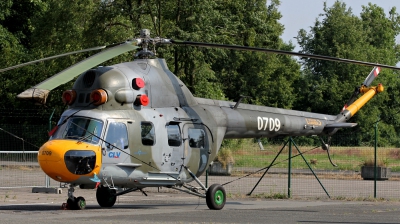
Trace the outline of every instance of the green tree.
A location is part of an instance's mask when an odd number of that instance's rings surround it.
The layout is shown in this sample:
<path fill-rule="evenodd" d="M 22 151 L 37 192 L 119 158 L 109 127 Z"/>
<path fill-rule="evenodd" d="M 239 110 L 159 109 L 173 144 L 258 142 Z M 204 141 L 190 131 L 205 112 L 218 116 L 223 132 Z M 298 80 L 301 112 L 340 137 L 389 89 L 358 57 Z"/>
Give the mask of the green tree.
<path fill-rule="evenodd" d="M 34 60 L 30 53 L 30 51 L 32 44 L 31 37 L 34 30 L 34 26 L 32 23 L 32 18 L 40 14 L 45 10 L 46 4 L 39 0 L 8 0 L 0 2 L 0 52 L 2 56 L 0 59 L 0 67 L 3 68 L 11 66 L 32 60 Z M 22 108 L 27 108 L 24 104 L 15 100 L 16 93 L 21 89 L 20 86 L 26 83 L 26 79 L 29 75 L 29 69 L 24 68 L 0 74 L 0 94 L 2 97 L 2 103 L 0 107 L 9 109 L 20 106 Z"/>
<path fill-rule="evenodd" d="M 355 16 L 350 9 L 343 2 L 337 1 L 329 8 L 324 2 L 324 12 L 308 33 L 301 29 L 297 38 L 303 53 L 324 55 L 394 65 L 399 61 L 395 39 L 399 32 L 399 16 L 395 8 L 390 9 L 389 16 L 386 16 L 383 9 L 376 5 L 369 4 L 364 7 L 359 17 Z M 298 86 L 302 89 L 303 95 L 296 104 L 297 109 L 306 110 L 330 114 L 338 114 L 345 103 L 349 98 L 356 87 L 359 87 L 372 68 L 358 65 L 309 59 L 302 59 L 304 68 L 302 76 Z M 387 84 L 387 91 L 378 95 L 353 118 L 352 122 L 360 123 L 358 127 L 347 131 L 355 131 L 358 144 L 370 144 L 373 140 L 373 123 L 381 116 L 389 116 L 397 104 L 393 99 L 399 95 L 391 89 L 398 89 L 397 72 L 385 69 L 380 74 L 378 79 L 372 85 L 382 82 Z M 382 121 L 382 125 L 385 129 L 380 142 L 384 144 L 393 144 L 393 136 L 397 136 L 395 128 L 389 128 L 389 124 Z"/>
<path fill-rule="evenodd" d="M 175 47 L 173 68 L 176 74 L 185 81 L 194 93 L 200 97 L 199 90 L 205 85 L 196 85 L 196 83 L 207 82 L 209 88 L 211 84 L 220 83 L 214 91 L 219 92 L 221 87 L 228 99 L 236 100 L 241 95 L 251 96 L 250 102 L 257 104 L 290 108 L 295 100 L 292 84 L 299 76 L 299 67 L 295 60 L 288 56 L 239 51 L 216 49 L 187 48 Z M 182 13 L 176 18 L 191 18 L 176 24 L 177 28 L 175 36 L 180 39 L 207 42 L 242 45 L 256 47 L 263 47 L 277 49 L 292 50 L 294 46 L 283 43 L 280 37 L 283 31 L 283 27 L 279 22 L 281 16 L 277 9 L 280 1 L 273 1 L 267 6 L 266 1 L 254 0 L 252 1 L 210 1 L 209 4 L 204 4 L 186 11 L 178 10 Z M 215 76 L 207 76 L 208 72 L 199 73 L 207 75 L 198 75 L 192 72 L 210 67 Z"/>

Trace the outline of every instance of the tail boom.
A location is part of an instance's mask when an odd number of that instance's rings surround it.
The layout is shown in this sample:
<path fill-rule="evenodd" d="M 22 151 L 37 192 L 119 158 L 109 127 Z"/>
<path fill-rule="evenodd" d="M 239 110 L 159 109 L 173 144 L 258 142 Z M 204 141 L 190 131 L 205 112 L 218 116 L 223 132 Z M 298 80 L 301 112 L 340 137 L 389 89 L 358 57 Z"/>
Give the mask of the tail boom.
<path fill-rule="evenodd" d="M 378 93 L 383 92 L 384 88 L 380 83 L 378 86 L 374 87 L 362 87 L 359 92 L 363 93 L 363 95 L 349 106 L 339 115 L 338 116 L 337 122 L 341 122 L 349 120 L 352 116 L 353 116 L 370 100 Z"/>

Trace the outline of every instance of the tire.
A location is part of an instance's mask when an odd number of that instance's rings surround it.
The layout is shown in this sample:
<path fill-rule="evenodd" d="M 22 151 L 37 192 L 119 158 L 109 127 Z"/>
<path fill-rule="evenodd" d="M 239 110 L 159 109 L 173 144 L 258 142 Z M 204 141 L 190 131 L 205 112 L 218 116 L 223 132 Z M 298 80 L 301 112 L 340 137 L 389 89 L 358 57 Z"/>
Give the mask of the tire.
<path fill-rule="evenodd" d="M 76 200 L 75 196 L 73 200 L 70 198 L 67 199 L 66 208 L 70 210 L 75 210 L 77 209 L 75 201 L 76 201 Z"/>
<path fill-rule="evenodd" d="M 115 204 L 116 200 L 116 195 L 115 197 L 116 192 L 115 189 L 111 189 L 107 187 L 98 187 L 96 193 L 96 197 L 98 204 L 102 207 L 111 207 Z"/>
<path fill-rule="evenodd" d="M 82 197 L 78 197 L 77 199 L 76 197 L 75 204 L 77 210 L 82 210 L 86 208 L 86 202 L 84 198 Z"/>
<path fill-rule="evenodd" d="M 208 189 L 206 193 L 206 202 L 209 209 L 214 210 L 221 210 L 224 206 L 226 202 L 226 194 L 225 190 L 222 185 L 216 184 L 212 184 Z"/>

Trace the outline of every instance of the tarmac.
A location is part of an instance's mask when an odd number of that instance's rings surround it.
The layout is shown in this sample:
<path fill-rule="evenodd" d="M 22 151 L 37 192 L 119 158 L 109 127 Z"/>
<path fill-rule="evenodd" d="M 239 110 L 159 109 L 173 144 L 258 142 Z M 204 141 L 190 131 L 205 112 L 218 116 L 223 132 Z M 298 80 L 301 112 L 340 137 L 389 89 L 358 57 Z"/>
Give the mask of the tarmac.
<path fill-rule="evenodd" d="M 116 204 L 110 208 L 103 208 L 98 205 L 95 196 L 95 190 L 76 189 L 75 196 L 83 196 L 86 200 L 87 206 L 85 210 L 63 210 L 61 206 L 66 201 L 67 195 L 66 191 L 61 194 L 33 193 L 27 187 L 17 189 L 0 189 L 0 223 L 14 224 L 19 223 L 39 224 L 58 223 L 94 223 L 98 224 L 127 223 L 353 223 L 400 223 L 400 201 L 357 201 L 335 200 L 302 200 L 288 199 L 280 200 L 253 198 L 249 197 L 241 198 L 228 198 L 225 207 L 221 210 L 209 210 L 204 199 L 182 193 L 166 193 L 155 191 L 149 191 L 146 196 L 139 192 L 134 192 L 118 197 Z"/>

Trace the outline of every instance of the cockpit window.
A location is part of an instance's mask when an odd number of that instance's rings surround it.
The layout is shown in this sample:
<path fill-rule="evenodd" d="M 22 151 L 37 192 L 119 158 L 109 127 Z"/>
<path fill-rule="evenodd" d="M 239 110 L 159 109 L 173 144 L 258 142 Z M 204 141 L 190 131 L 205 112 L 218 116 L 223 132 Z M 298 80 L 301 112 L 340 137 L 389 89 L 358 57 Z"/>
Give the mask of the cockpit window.
<path fill-rule="evenodd" d="M 92 119 L 83 117 L 71 117 L 73 118 L 69 118 L 66 125 L 66 129 L 65 129 L 61 138 L 66 139 L 73 139 L 93 144 L 97 144 L 102 131 L 103 123 L 102 121 Z"/>
<path fill-rule="evenodd" d="M 129 145 L 128 144 L 128 139 L 127 128 L 125 124 L 126 123 L 118 122 L 110 122 L 108 128 L 107 135 L 105 140 L 106 142 L 106 147 L 110 150 L 111 150 L 115 147 L 119 149 L 128 149 Z"/>

